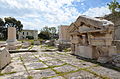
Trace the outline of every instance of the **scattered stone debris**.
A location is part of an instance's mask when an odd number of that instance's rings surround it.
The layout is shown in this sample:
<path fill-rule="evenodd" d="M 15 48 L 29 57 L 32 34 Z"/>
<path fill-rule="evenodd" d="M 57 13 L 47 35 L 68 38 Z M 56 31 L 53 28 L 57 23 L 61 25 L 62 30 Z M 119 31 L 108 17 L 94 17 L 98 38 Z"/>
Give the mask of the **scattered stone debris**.
<path fill-rule="evenodd" d="M 113 64 L 118 67 L 120 67 L 120 55 L 116 55 L 112 57 L 112 64 Z"/>

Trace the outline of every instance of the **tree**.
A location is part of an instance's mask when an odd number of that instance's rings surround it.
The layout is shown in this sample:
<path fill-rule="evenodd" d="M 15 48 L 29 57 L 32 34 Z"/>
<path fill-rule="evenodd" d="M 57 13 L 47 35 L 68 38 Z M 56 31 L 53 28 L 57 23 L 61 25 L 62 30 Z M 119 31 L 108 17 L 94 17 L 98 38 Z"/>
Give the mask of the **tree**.
<path fill-rule="evenodd" d="M 113 0 L 113 1 L 107 4 L 109 8 L 112 12 L 113 13 L 117 12 L 115 11 L 120 11 L 120 6 L 119 2 L 118 2 L 115 0 Z"/>
<path fill-rule="evenodd" d="M 43 27 L 43 28 L 39 34 L 38 35 L 39 38 L 48 40 L 51 39 L 55 39 L 56 31 L 57 31 L 55 27 L 48 27 L 47 26 Z"/>
<path fill-rule="evenodd" d="M 18 39 L 18 35 L 21 30 L 22 32 L 23 26 L 23 24 L 21 24 L 21 21 L 17 20 L 16 19 L 11 17 L 4 18 L 5 20 L 5 24 L 6 28 L 11 27 L 15 27 L 16 29 L 16 31 L 17 35 L 16 33 Z"/>
<path fill-rule="evenodd" d="M 57 31 L 55 27 L 50 27 L 52 28 L 48 28 L 50 29 L 51 39 L 54 39 L 55 36 Z"/>
<path fill-rule="evenodd" d="M 3 19 L 0 18 L 0 32 L 1 34 L 4 28 L 4 23 Z"/>
<path fill-rule="evenodd" d="M 0 26 L 4 26 L 4 23 L 3 19 L 0 18 Z"/>
<path fill-rule="evenodd" d="M 0 38 L 1 40 L 4 36 L 3 37 L 4 34 L 3 33 L 5 29 L 4 28 L 4 23 L 3 19 L 0 18 Z"/>
<path fill-rule="evenodd" d="M 17 32 L 20 31 L 22 31 L 23 26 L 20 21 L 15 19 L 16 18 L 8 17 L 3 19 L 5 19 L 5 26 L 8 27 L 15 27 Z"/>

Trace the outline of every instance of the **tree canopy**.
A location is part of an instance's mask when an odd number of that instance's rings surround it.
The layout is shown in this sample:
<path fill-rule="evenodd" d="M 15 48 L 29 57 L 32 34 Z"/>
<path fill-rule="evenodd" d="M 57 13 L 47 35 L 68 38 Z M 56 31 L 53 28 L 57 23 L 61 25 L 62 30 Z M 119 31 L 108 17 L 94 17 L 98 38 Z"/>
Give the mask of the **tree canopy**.
<path fill-rule="evenodd" d="M 8 17 L 3 19 L 5 19 L 5 26 L 8 27 L 15 27 L 17 31 L 18 33 L 18 31 L 22 31 L 23 26 L 20 21 L 15 19 L 16 18 Z"/>
<path fill-rule="evenodd" d="M 119 2 L 118 2 L 115 0 L 113 0 L 113 1 L 107 4 L 112 13 L 119 12 L 120 12 L 120 6 Z"/>
<path fill-rule="evenodd" d="M 55 27 L 48 27 L 46 26 L 42 28 L 40 33 L 38 35 L 39 38 L 48 40 L 53 39 L 55 39 L 56 34 L 57 36 L 57 31 Z"/>
<path fill-rule="evenodd" d="M 21 21 L 14 19 L 16 18 L 8 17 L 3 18 L 5 19 L 0 18 L 0 33 L 3 34 L 4 39 L 7 39 L 7 28 L 10 27 L 15 27 L 17 32 L 17 34 L 18 36 L 18 32 L 21 31 L 22 31 L 23 27 L 23 23 L 22 25 Z"/>

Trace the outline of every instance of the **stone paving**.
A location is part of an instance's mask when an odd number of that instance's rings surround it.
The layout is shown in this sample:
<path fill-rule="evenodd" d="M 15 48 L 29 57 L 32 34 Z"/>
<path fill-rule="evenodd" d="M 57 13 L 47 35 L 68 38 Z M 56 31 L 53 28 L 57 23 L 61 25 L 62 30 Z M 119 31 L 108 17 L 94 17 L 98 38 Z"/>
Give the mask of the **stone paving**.
<path fill-rule="evenodd" d="M 120 72 L 116 71 L 112 69 L 106 68 L 94 63 L 88 62 L 84 60 L 78 59 L 74 56 L 69 54 L 69 53 L 55 51 L 53 52 L 42 52 L 41 49 L 43 50 L 44 48 L 45 47 L 35 46 L 31 49 L 36 49 L 39 51 L 37 52 L 31 52 L 13 53 L 11 54 L 12 58 L 11 63 L 8 65 L 2 70 L 1 71 L 0 75 L 0 79 L 120 79 Z"/>

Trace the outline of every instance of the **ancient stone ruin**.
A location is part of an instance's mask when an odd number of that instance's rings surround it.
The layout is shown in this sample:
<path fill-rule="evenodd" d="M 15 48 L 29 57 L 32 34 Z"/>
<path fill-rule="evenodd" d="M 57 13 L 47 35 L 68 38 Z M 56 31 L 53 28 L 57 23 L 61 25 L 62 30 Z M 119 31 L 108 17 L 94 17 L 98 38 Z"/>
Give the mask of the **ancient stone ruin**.
<path fill-rule="evenodd" d="M 14 27 L 8 27 L 8 37 L 7 41 L 6 41 L 8 45 L 7 48 L 10 50 L 14 50 L 18 48 L 20 45 L 21 47 L 21 43 L 17 41 L 16 36 L 16 28 Z"/>
<path fill-rule="evenodd" d="M 4 68 L 6 65 L 10 63 L 11 59 L 10 54 L 6 48 L 4 47 L 0 47 L 0 69 Z"/>
<path fill-rule="evenodd" d="M 98 61 L 101 61 L 108 60 L 107 58 L 112 56 L 116 54 L 116 46 L 112 46 L 113 37 L 114 31 L 114 24 L 111 22 L 103 19 L 103 20 L 98 19 L 85 16 L 79 16 L 75 22 L 70 25 L 69 30 L 70 37 L 71 43 L 72 53 L 76 55 L 82 56 L 82 57 L 94 59 L 98 59 Z M 101 60 L 101 58 L 103 59 L 105 60 Z"/>
<path fill-rule="evenodd" d="M 70 36 L 68 30 L 69 32 L 69 26 L 67 25 L 61 25 L 59 28 L 59 38 L 57 42 L 58 45 L 57 46 L 59 51 L 61 51 L 67 48 L 70 48 Z"/>

